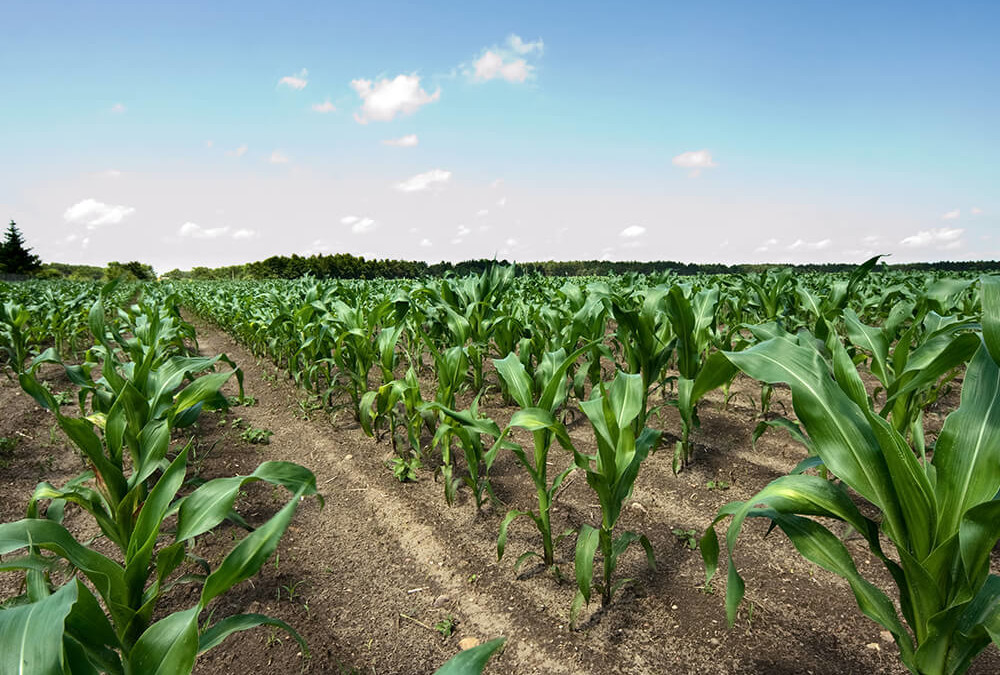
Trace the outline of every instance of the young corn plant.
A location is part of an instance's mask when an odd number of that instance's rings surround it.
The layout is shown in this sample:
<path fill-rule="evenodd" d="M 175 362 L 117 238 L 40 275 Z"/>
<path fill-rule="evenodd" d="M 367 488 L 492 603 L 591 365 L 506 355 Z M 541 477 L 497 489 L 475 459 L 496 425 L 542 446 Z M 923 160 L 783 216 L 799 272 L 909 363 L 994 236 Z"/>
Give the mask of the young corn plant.
<path fill-rule="evenodd" d="M 175 355 L 159 359 L 168 350 L 147 335 L 143 361 L 118 361 L 105 333 L 103 305 L 99 299 L 91 313 L 92 328 L 104 347 L 103 377 L 96 383 L 89 380 L 87 369 L 67 365 L 71 377 L 88 381 L 93 413 L 82 417 L 64 417 L 54 396 L 36 379 L 39 365 L 59 360 L 50 349 L 19 377 L 23 388 L 56 416 L 57 423 L 85 457 L 90 470 L 59 488 L 44 481 L 35 489 L 24 520 L 0 525 L 0 556 L 24 550 L 24 555 L 5 558 L 1 569 L 25 571 L 27 591 L 0 612 L 0 635 L 17 636 L 0 655 L 0 672 L 35 673 L 190 673 L 199 654 L 221 643 L 232 633 L 265 624 L 286 630 L 306 648 L 296 632 L 284 622 L 257 614 L 232 615 L 207 626 L 198 620 L 211 601 L 240 582 L 253 576 L 276 548 L 302 497 L 316 494 L 315 476 L 298 465 L 282 462 L 264 462 L 252 475 L 211 480 L 186 496 L 182 495 L 191 444 L 169 458 L 171 430 L 193 422 L 203 408 L 224 407 L 227 401 L 219 390 L 235 371 L 201 374 L 219 359 Z M 217 568 L 206 575 L 188 574 L 176 579 L 174 574 L 189 557 L 188 549 L 194 539 L 235 515 L 232 508 L 242 485 L 262 480 L 287 489 L 293 496 L 280 511 L 237 544 Z M 74 503 L 91 516 L 117 555 L 105 555 L 76 540 L 61 523 L 66 501 Z M 202 590 L 195 605 L 153 621 L 159 600 L 176 582 L 198 583 Z M 69 566 L 73 578 L 58 586 L 52 574 Z M 172 514 L 177 514 L 176 526 L 169 525 Z M 49 503 L 43 515 L 40 504 Z"/>
<path fill-rule="evenodd" d="M 488 495 L 491 501 L 497 501 L 488 478 L 488 473 L 500 449 L 511 445 L 506 442 L 494 443 L 487 451 L 483 441 L 484 435 L 497 439 L 501 438 L 502 433 L 494 420 L 478 415 L 478 396 L 468 410 L 456 411 L 444 407 L 438 403 L 430 404 L 440 412 L 440 422 L 434 436 L 433 445 L 442 449 L 442 477 L 444 482 L 446 502 L 450 505 L 455 501 L 458 487 L 463 480 L 472 491 L 477 510 L 482 508 Z M 460 479 L 453 477 L 452 440 L 459 442 L 465 458 L 467 473 Z"/>
<path fill-rule="evenodd" d="M 632 543 L 637 542 L 645 549 L 648 565 L 655 570 L 655 558 L 647 536 L 628 531 L 615 537 L 615 528 L 625 502 L 630 496 L 642 462 L 659 442 L 660 432 L 645 427 L 636 438 L 632 425 L 641 412 L 643 383 L 639 375 L 619 372 L 608 390 L 580 404 L 592 427 L 597 441 L 598 451 L 594 456 L 583 454 L 574 448 L 575 464 L 586 473 L 587 482 L 597 495 L 601 509 L 602 519 L 599 529 L 583 523 L 578 534 L 575 558 L 575 567 L 578 589 L 571 608 L 570 620 L 573 625 L 584 603 L 589 605 L 592 589 L 600 591 L 602 607 L 607 607 L 616 591 L 631 579 L 613 580 L 618 559 Z M 603 572 L 598 580 L 594 579 L 594 560 L 598 550 L 602 559 Z"/>
<path fill-rule="evenodd" d="M 945 421 L 929 462 L 921 460 L 897 429 L 873 409 L 857 370 L 839 341 L 831 340 L 832 363 L 820 356 L 810 335 L 775 337 L 743 352 L 726 354 L 742 371 L 757 379 L 790 384 L 795 411 L 822 462 L 839 482 L 804 474 L 779 477 L 749 501 L 726 504 L 700 542 L 709 580 L 715 572 L 720 548 L 714 525 L 731 516 L 726 542 L 729 563 L 726 596 L 727 618 L 732 626 L 745 588 L 733 558 L 738 536 L 746 517 L 763 517 L 784 531 L 803 557 L 846 579 L 863 613 L 893 635 L 903 666 L 918 675 L 952 675 L 965 672 L 977 654 L 991 644 L 1000 645 L 1000 577 L 990 574 L 990 554 L 1000 538 L 1000 324 L 1000 278 L 982 278 L 982 334 L 979 345 L 966 370 L 960 405 Z M 861 575 L 845 545 L 814 516 L 845 521 L 863 536 L 872 554 L 886 566 L 897 588 L 900 612 L 890 598 Z M 878 520 L 864 516 L 854 503 L 848 487 L 881 513 Z M 897 554 L 893 558 L 883 550 L 882 536 Z"/>
<path fill-rule="evenodd" d="M 681 418 L 681 439 L 676 443 L 673 460 L 673 472 L 678 473 L 692 460 L 691 433 L 701 425 L 697 413 L 698 404 L 705 394 L 731 381 L 736 373 L 736 369 L 724 355 L 718 352 L 709 352 L 712 342 L 716 308 L 718 304 L 719 290 L 715 288 L 701 290 L 689 299 L 681 285 L 674 285 L 668 292 L 665 300 L 666 312 L 670 319 L 676 338 L 677 366 L 679 373 L 676 404 Z"/>
<path fill-rule="evenodd" d="M 547 354 L 533 380 L 515 354 L 511 354 L 500 360 L 494 360 L 495 367 L 511 396 L 520 408 L 513 416 L 497 443 L 501 443 L 514 427 L 531 431 L 534 449 L 531 458 L 521 445 L 512 442 L 507 446 L 528 473 L 536 489 L 537 511 L 510 510 L 501 523 L 497 543 L 498 559 L 502 559 L 506 545 L 508 529 L 512 522 L 522 516 L 530 516 L 542 537 L 542 554 L 531 550 L 521 555 L 515 563 L 515 570 L 530 557 L 541 557 L 544 566 L 558 573 L 554 553 L 555 542 L 572 532 L 572 529 L 553 539 L 550 517 L 550 511 L 553 498 L 560 485 L 575 467 L 571 464 L 549 481 L 548 470 L 549 451 L 556 440 L 567 449 L 572 448 L 564 426 L 556 420 L 556 413 L 566 400 L 568 384 L 567 375 L 568 369 L 591 345 L 586 346 L 567 355 L 563 349 Z"/>

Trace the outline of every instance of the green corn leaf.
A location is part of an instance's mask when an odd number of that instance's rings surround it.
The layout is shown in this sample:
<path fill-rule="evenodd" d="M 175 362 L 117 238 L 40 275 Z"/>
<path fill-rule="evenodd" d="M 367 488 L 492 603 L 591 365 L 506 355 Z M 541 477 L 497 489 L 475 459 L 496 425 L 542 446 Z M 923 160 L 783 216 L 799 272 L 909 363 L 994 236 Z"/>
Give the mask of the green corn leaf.
<path fill-rule="evenodd" d="M 989 352 L 995 362 L 1000 363 L 1000 277 L 983 276 L 981 280 L 981 293 L 983 337 Z"/>
<path fill-rule="evenodd" d="M 206 579 L 201 595 L 201 607 L 205 606 L 216 596 L 225 592 L 238 583 L 254 575 L 276 549 L 294 514 L 301 493 L 296 493 L 293 497 L 281 510 L 253 532 L 246 536 L 225 558 L 217 570 Z"/>
<path fill-rule="evenodd" d="M 578 533 L 575 555 L 575 571 L 578 589 L 585 602 L 589 605 L 593 581 L 593 567 L 594 559 L 599 543 L 600 534 L 599 530 L 587 524 L 582 524 Z"/>
<path fill-rule="evenodd" d="M 307 496 L 316 494 L 315 476 L 309 470 L 294 463 L 270 461 L 262 463 L 250 476 L 238 476 L 214 479 L 201 486 L 180 503 L 176 541 L 183 541 L 199 535 L 211 529 L 226 519 L 231 511 L 240 488 L 247 483 L 260 480 L 285 487 L 291 492 Z"/>
<path fill-rule="evenodd" d="M 935 447 L 935 453 L 932 461 L 937 473 L 936 489 L 939 508 L 938 539 L 944 540 L 958 529 L 960 519 L 969 508 L 994 498 L 1000 488 L 1000 367 L 985 348 L 981 348 L 967 367 L 959 408 L 947 417 Z"/>
<path fill-rule="evenodd" d="M 534 405 L 531 379 L 525 370 L 523 365 L 513 352 L 503 359 L 494 359 L 494 365 L 499 375 L 506 384 L 511 397 L 522 408 L 529 408 Z"/>
<path fill-rule="evenodd" d="M 63 654 L 62 643 L 65 621 L 77 599 L 77 583 L 68 583 L 55 593 L 39 601 L 7 609 L 0 609 L 0 659 L 0 672 L 30 675 L 61 675 L 63 671 Z"/>
<path fill-rule="evenodd" d="M 434 673 L 434 675 L 480 675 L 491 657 L 505 642 L 505 638 L 498 638 L 467 650 L 462 651 L 453 657 Z"/>
<path fill-rule="evenodd" d="M 497 560 L 502 559 L 506 546 L 508 534 L 508 530 L 511 524 L 516 518 L 527 515 L 532 515 L 531 511 L 510 510 L 501 522 L 497 542 Z"/>
<path fill-rule="evenodd" d="M 297 631 L 284 621 L 261 614 L 239 614 L 227 617 L 219 621 L 201 634 L 199 638 L 198 651 L 199 655 L 221 644 L 226 638 L 235 633 L 264 625 L 272 626 L 282 629 L 297 641 L 304 657 L 309 655 L 307 644 Z"/>
<path fill-rule="evenodd" d="M 130 672 L 146 675 L 183 675 L 192 671 L 197 656 L 199 643 L 198 630 L 198 618 L 202 606 L 196 606 L 189 609 L 171 614 L 150 626 L 139 638 L 128 656 Z"/>

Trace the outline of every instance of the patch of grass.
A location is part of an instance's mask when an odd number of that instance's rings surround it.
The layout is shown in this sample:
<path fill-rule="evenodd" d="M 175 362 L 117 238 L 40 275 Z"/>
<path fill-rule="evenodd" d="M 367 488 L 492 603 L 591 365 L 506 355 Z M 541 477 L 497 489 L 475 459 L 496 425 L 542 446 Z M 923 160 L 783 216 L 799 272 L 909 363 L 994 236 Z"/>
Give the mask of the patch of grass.
<path fill-rule="evenodd" d="M 0 437 L 0 468 L 7 468 L 10 464 L 16 448 L 18 440 L 16 437 Z"/>
<path fill-rule="evenodd" d="M 250 426 L 242 432 L 240 438 L 244 441 L 253 444 L 259 444 L 264 445 L 269 444 L 271 435 L 273 437 L 273 432 L 267 429 Z"/>

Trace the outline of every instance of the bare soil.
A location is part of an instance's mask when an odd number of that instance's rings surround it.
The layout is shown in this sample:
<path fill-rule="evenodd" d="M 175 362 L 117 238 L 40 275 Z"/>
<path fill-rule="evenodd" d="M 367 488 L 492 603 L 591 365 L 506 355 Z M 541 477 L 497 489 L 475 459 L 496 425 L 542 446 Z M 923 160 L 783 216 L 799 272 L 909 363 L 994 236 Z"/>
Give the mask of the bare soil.
<path fill-rule="evenodd" d="M 531 522 L 523 518 L 512 527 L 506 557 L 497 563 L 495 541 L 499 523 L 508 508 L 533 508 L 534 490 L 511 456 L 501 456 L 490 477 L 504 506 L 478 512 L 466 490 L 451 508 L 444 503 L 443 486 L 428 467 L 416 483 L 400 484 L 386 467 L 392 448 L 365 436 L 348 414 L 314 409 L 310 399 L 269 362 L 259 360 L 214 327 L 196 321 L 202 353 L 227 353 L 244 369 L 247 392 L 257 404 L 203 415 L 195 434 L 196 466 L 203 478 L 249 472 L 268 459 L 298 461 L 315 472 L 326 506 L 304 499 L 276 557 L 254 578 L 220 598 L 210 609 L 216 619 L 235 612 L 264 612 L 295 625 L 310 646 L 308 657 L 285 634 L 262 628 L 236 635 L 200 659 L 195 672 L 206 674 L 266 672 L 397 674 L 429 674 L 457 651 L 460 639 L 507 637 L 506 648 L 492 660 L 487 673 L 558 674 L 756 673 L 761 675 L 902 673 L 892 641 L 859 613 L 847 583 L 803 560 L 779 531 L 765 538 L 763 526 L 747 525 L 736 555 L 748 593 L 735 627 L 727 628 L 724 611 L 725 569 L 707 589 L 701 559 L 674 530 L 702 533 L 723 503 L 745 499 L 796 465 L 807 453 L 782 432 L 769 431 L 752 450 L 750 440 L 756 420 L 757 385 L 741 379 L 727 407 L 718 391 L 702 406 L 695 464 L 679 476 L 672 475 L 670 449 L 680 425 L 674 409 L 666 408 L 649 423 L 666 431 L 664 449 L 646 461 L 619 527 L 647 534 L 656 553 L 657 571 L 648 570 L 640 547 L 622 558 L 617 575 L 634 579 L 603 611 L 596 602 L 585 612 L 578 630 L 569 629 L 568 616 L 576 586 L 527 563 L 518 576 L 512 563 L 523 551 L 540 549 L 540 540 Z M 60 485 L 83 467 L 54 425 L 54 420 L 11 382 L 0 385 L 0 435 L 19 439 L 0 471 L 0 519 L 22 518 L 26 501 L 40 478 Z M 600 521 L 598 503 L 582 476 L 571 476 L 553 511 L 554 531 Z M 260 487 L 249 489 L 238 505 L 251 523 L 263 522 L 288 495 Z M 224 526 L 198 541 L 198 554 L 217 563 L 241 533 Z M 862 571 L 887 590 L 889 581 L 858 539 L 848 541 Z M 1000 672 L 1000 653 L 991 647 L 969 672 L 981 675 Z M 495 393 L 481 399 L 482 411 L 503 423 L 511 415 Z M 239 437 L 249 427 L 273 431 L 268 445 L 252 445 Z M 583 448 L 591 442 L 587 422 L 577 419 L 570 433 Z M 191 606 L 194 591 L 183 588 L 165 601 L 175 608 Z M 558 549 L 566 575 L 572 574 L 572 542 L 567 540 Z M 568 466 L 572 459 L 558 447 L 552 451 L 553 472 Z M 0 578 L 0 598 L 15 592 L 15 584 L 8 575 Z M 455 633 L 446 637 L 433 627 L 451 620 Z M 774 405 L 790 407 L 786 391 L 777 390 Z M 722 481 L 727 487 L 709 487 L 709 481 Z"/>

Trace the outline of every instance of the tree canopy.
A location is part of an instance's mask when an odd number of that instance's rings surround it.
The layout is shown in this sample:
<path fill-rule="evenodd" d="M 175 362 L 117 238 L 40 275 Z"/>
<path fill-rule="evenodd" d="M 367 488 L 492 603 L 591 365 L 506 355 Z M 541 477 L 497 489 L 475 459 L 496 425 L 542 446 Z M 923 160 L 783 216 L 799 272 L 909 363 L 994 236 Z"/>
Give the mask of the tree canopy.
<path fill-rule="evenodd" d="M 23 235 L 12 219 L 5 233 L 4 239 L 0 246 L 0 272 L 8 274 L 28 275 L 33 273 L 41 267 L 40 257 L 31 253 L 31 249 L 26 247 Z"/>

